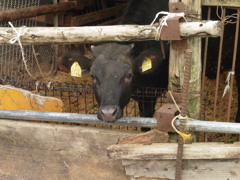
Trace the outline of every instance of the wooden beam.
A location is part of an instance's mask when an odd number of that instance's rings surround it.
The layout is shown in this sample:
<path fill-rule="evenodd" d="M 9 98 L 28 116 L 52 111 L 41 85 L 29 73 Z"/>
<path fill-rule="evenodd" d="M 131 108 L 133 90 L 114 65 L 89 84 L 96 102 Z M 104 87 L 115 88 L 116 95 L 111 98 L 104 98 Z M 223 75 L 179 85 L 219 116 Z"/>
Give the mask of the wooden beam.
<path fill-rule="evenodd" d="M 72 17 L 71 22 L 71 26 L 78 26 L 86 24 L 100 20 L 106 18 L 114 16 L 115 17 L 119 16 L 123 11 L 126 6 L 126 4 L 122 4 L 115 7 L 109 8 L 94 12 L 85 14 L 83 15 Z"/>
<path fill-rule="evenodd" d="M 219 0 L 215 1 L 211 0 L 202 0 L 202 5 L 205 6 L 219 6 L 234 7 L 240 7 L 240 1 L 238 0 Z"/>
<path fill-rule="evenodd" d="M 239 180 L 240 176 L 239 169 L 240 161 L 239 159 L 235 160 L 231 159 L 232 160 L 218 160 L 213 159 L 213 160 L 183 160 L 182 180 L 214 180 L 212 179 L 221 180 Z M 132 160 L 123 160 L 123 164 L 125 167 L 126 174 L 131 177 L 131 180 L 175 180 L 174 174 L 175 166 L 175 162 L 170 160 L 154 161 L 155 160 L 150 161 Z M 138 177 L 143 177 L 141 178 Z"/>
<path fill-rule="evenodd" d="M 108 147 L 108 151 L 109 155 L 112 159 L 131 160 L 176 160 L 177 147 L 177 143 L 157 143 L 155 144 L 147 145 L 131 144 L 127 144 L 115 145 Z M 233 144 L 215 143 L 194 143 L 192 144 L 184 144 L 184 152 L 183 159 L 187 160 L 194 159 L 196 160 L 203 159 L 209 160 L 214 159 L 240 159 L 240 144 L 238 143 Z"/>
<path fill-rule="evenodd" d="M 155 26 L 145 25 L 117 25 L 113 26 L 96 26 L 74 27 L 25 27 L 26 33 L 20 37 L 23 44 L 57 44 L 82 43 L 90 43 L 108 41 L 108 42 L 125 41 L 134 41 L 155 40 L 156 33 L 158 33 Z M 216 37 L 220 35 L 221 30 L 219 21 L 203 21 L 198 23 L 194 22 L 188 22 L 180 23 L 181 36 L 185 37 L 194 36 L 212 36 Z M 11 28 L 0 28 L 0 44 L 9 44 L 9 40 L 15 37 L 16 35 L 15 31 Z M 16 28 L 18 32 L 21 28 Z"/>
<path fill-rule="evenodd" d="M 18 121 L 4 120 L 0 120 L 0 152 L 1 156 L 0 171 L 0 179 L 10 180 L 13 179 L 63 179 L 104 180 L 108 179 L 121 180 L 128 180 L 121 163 L 121 161 L 111 160 L 107 157 L 106 148 L 110 145 L 116 144 L 119 139 L 134 133 L 134 132 L 105 129 L 67 125 L 40 123 L 34 123 Z"/>
<path fill-rule="evenodd" d="M 58 12 L 60 12 L 68 10 L 73 9 L 76 7 L 77 3 L 74 1 L 70 2 L 60 3 L 59 4 L 45 5 L 33 7 L 29 7 L 27 8 L 10 10 L 2 11 L 0 13 L 0 22 L 12 21 L 22 19 L 24 19 L 37 16 L 48 14 L 52 14 Z"/>
<path fill-rule="evenodd" d="M 238 143 L 233 144 L 213 143 L 195 143 L 193 144 L 184 144 L 184 150 L 182 176 L 182 180 L 202 180 L 223 179 L 240 180 L 239 164 L 240 166 L 240 144 Z M 142 180 L 150 179 L 159 180 L 175 180 L 175 168 L 176 164 L 175 162 L 177 150 L 177 144 L 173 143 L 159 143 L 161 144 L 141 145 L 126 144 L 124 145 L 114 145 L 109 147 L 108 151 L 110 158 L 117 159 L 122 159 L 122 162 L 125 168 L 126 174 L 134 180 Z"/>

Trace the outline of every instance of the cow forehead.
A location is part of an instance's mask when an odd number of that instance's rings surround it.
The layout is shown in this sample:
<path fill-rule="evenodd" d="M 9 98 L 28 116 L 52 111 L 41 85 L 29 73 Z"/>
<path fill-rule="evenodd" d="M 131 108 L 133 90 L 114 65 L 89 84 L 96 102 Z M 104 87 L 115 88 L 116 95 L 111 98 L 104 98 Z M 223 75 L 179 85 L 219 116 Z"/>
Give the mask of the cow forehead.
<path fill-rule="evenodd" d="M 97 59 L 95 60 L 91 69 L 91 73 L 100 78 L 118 77 L 120 78 L 130 71 L 132 71 L 132 66 L 130 62 L 130 60 L 127 60 L 123 58 L 119 58 L 121 59 Z"/>
<path fill-rule="evenodd" d="M 111 43 L 112 44 L 107 44 L 96 47 L 95 52 L 95 59 L 94 61 L 91 69 L 91 73 L 95 74 L 97 76 L 109 76 L 113 75 L 122 76 L 128 72 L 132 70 L 132 65 L 131 60 L 129 56 L 130 46 L 126 45 L 117 44 Z"/>

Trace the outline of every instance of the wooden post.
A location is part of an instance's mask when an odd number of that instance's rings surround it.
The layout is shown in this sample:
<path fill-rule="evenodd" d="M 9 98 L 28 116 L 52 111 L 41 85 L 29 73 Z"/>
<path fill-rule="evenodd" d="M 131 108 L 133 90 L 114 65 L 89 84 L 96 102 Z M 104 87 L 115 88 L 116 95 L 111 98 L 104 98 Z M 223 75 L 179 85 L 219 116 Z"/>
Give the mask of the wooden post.
<path fill-rule="evenodd" d="M 188 111 L 188 115 L 189 117 L 198 119 L 199 118 L 200 108 L 200 101 L 201 79 L 201 38 L 195 37 L 189 37 L 187 41 L 188 45 L 188 48 L 192 50 L 192 58 L 191 77 L 189 89 L 190 94 L 189 96 Z M 181 88 L 181 90 L 183 85 L 184 69 L 184 50 L 178 50 L 171 48 L 170 54 L 169 73 L 169 89 L 173 90 Z M 182 0 L 182 1 L 186 7 L 185 10 L 186 17 L 188 21 L 188 22 L 195 21 L 200 21 L 201 19 L 201 0 Z M 170 2 L 177 2 L 177 0 L 170 0 Z"/>

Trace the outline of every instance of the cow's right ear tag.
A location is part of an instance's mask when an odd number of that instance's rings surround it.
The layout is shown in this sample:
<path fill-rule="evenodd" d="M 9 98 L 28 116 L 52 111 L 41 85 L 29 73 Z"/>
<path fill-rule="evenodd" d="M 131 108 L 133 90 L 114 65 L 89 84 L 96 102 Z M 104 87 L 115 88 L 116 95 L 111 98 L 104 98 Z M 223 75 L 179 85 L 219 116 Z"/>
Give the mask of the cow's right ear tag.
<path fill-rule="evenodd" d="M 80 65 L 79 66 L 78 62 L 74 62 L 71 67 L 71 76 L 78 77 L 82 77 L 82 71 Z"/>
<path fill-rule="evenodd" d="M 144 72 L 152 68 L 152 62 L 150 58 L 148 57 L 146 57 L 143 62 L 142 65 L 142 72 Z"/>

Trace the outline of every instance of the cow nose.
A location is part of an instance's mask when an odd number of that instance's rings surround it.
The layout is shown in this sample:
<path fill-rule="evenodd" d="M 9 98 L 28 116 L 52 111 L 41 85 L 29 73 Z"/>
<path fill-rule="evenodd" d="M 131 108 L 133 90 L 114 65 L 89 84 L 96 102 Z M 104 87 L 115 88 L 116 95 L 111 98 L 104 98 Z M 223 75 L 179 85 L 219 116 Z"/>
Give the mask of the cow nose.
<path fill-rule="evenodd" d="M 110 105 L 108 106 L 103 106 L 99 107 L 98 118 L 101 120 L 108 122 L 114 122 L 118 120 L 122 116 L 120 111 L 121 111 L 119 107 L 115 105 Z"/>

